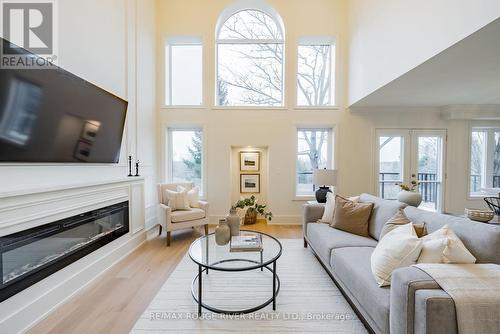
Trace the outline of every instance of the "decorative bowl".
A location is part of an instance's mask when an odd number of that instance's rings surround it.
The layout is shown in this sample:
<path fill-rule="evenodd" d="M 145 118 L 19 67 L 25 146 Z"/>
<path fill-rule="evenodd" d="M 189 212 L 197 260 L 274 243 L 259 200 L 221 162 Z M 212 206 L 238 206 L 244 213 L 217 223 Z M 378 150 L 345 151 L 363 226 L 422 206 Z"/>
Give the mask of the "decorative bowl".
<path fill-rule="evenodd" d="M 470 219 L 476 221 L 483 222 L 487 222 L 491 221 L 494 217 L 494 212 L 490 210 L 478 209 L 472 209 L 466 208 L 465 211 L 466 216 Z"/>

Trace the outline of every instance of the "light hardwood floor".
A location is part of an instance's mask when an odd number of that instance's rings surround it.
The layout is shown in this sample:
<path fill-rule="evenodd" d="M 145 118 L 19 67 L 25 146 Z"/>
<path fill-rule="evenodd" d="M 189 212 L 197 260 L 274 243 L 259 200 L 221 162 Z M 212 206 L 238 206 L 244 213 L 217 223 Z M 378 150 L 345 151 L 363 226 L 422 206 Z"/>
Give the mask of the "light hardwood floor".
<path fill-rule="evenodd" d="M 198 230 L 188 230 L 173 233 L 171 247 L 166 247 L 165 232 L 160 238 L 156 237 L 146 242 L 140 247 L 61 306 L 40 323 L 30 330 L 29 333 L 93 333 L 128 333 L 163 284 L 186 253 L 191 242 L 202 233 L 202 229 Z M 302 238 L 302 227 L 298 225 L 274 225 L 261 222 L 251 226 L 245 226 L 244 228 L 268 233 L 278 238 L 287 239 Z M 212 225 L 209 231 L 214 231 Z"/>

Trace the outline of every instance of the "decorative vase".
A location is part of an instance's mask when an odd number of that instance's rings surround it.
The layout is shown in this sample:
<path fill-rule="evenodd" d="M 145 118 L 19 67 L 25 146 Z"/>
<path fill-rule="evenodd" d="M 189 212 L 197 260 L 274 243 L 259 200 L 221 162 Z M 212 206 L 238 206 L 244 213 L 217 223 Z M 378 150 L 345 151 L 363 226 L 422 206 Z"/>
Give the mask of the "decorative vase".
<path fill-rule="evenodd" d="M 240 218 L 237 214 L 236 209 L 231 209 L 229 214 L 226 218 L 227 225 L 229 226 L 231 236 L 238 236 L 240 233 Z"/>
<path fill-rule="evenodd" d="M 422 200 L 422 196 L 419 192 L 402 190 L 398 193 L 397 198 L 398 201 L 404 203 L 408 204 L 410 206 L 417 207 L 421 204 Z"/>
<path fill-rule="evenodd" d="M 251 225 L 256 223 L 257 219 L 257 211 L 248 209 L 246 212 L 244 220 L 244 224 L 247 225 Z"/>
<path fill-rule="evenodd" d="M 221 246 L 229 243 L 231 237 L 231 233 L 230 228 L 225 219 L 221 219 L 220 221 L 219 219 L 219 225 L 216 227 L 215 232 L 215 240 L 217 244 Z"/>

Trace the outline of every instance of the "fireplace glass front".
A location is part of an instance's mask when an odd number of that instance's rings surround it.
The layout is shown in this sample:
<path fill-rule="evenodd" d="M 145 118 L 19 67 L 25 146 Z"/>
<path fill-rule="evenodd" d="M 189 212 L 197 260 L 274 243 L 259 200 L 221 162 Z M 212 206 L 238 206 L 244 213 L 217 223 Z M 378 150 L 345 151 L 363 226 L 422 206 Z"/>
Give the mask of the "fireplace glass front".
<path fill-rule="evenodd" d="M 0 301 L 4 300 L 97 249 L 125 234 L 129 231 L 128 202 L 120 203 L 34 228 L 6 236 L 0 237 L 0 266 L 1 270 Z"/>

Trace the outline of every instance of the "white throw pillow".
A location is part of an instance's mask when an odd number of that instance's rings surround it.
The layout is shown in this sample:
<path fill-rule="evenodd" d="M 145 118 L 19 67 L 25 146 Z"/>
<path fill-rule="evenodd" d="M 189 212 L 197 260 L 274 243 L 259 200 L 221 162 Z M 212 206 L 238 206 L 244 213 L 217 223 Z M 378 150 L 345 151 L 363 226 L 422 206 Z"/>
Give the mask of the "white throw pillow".
<path fill-rule="evenodd" d="M 445 225 L 440 229 L 422 238 L 423 244 L 423 252 L 428 253 L 428 251 L 432 251 L 431 246 L 428 246 L 430 241 L 440 239 L 447 239 L 447 244 L 444 248 L 442 252 L 442 260 L 437 263 L 457 264 L 472 264 L 476 262 L 476 258 L 471 254 L 462 242 L 449 226 Z M 435 247 L 433 251 L 437 251 Z M 430 245 L 435 246 L 435 243 Z M 419 263 L 422 263 L 419 259 Z M 429 262 L 431 263 L 435 263 L 437 262 Z"/>
<path fill-rule="evenodd" d="M 199 202 L 200 201 L 199 194 L 199 188 L 196 186 L 186 192 L 188 193 L 187 194 L 189 205 L 192 208 L 198 208 L 200 207 Z M 186 191 L 186 188 L 182 187 L 183 186 L 178 186 L 177 189 L 178 192 Z"/>
<path fill-rule="evenodd" d="M 174 191 L 166 189 L 165 192 L 165 197 L 167 200 L 168 205 L 171 209 L 172 211 L 181 210 L 190 210 L 188 198 L 186 190 L 179 192 Z"/>
<path fill-rule="evenodd" d="M 380 240 L 371 256 L 371 269 L 376 281 L 380 287 L 390 285 L 392 273 L 397 268 L 409 266 L 415 264 L 422 248 L 422 242 L 417 236 L 413 224 L 409 223 L 393 230 L 388 233 Z"/>
<path fill-rule="evenodd" d="M 418 259 L 416 263 L 443 263 L 443 254 L 446 247 L 448 247 L 449 239 L 447 238 L 431 239 L 425 240 L 425 236 L 421 240 L 423 241 L 423 245 L 422 250 Z"/>
<path fill-rule="evenodd" d="M 323 214 L 322 218 L 320 220 L 321 223 L 326 223 L 330 224 L 332 222 L 334 213 L 335 205 L 335 196 L 332 192 L 328 192 L 326 196 L 327 200 Z"/>

